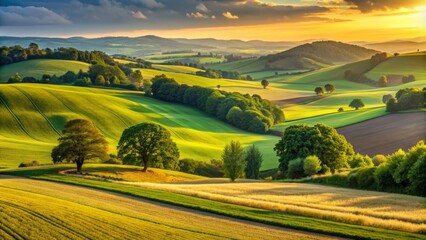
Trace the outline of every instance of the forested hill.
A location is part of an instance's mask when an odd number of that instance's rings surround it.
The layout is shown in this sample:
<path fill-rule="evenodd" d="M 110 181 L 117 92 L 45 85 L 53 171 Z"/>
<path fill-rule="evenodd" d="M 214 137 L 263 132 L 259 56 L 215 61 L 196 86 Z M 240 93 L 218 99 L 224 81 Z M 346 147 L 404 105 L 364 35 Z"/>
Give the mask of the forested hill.
<path fill-rule="evenodd" d="M 330 41 L 316 41 L 318 42 L 309 43 L 301 45 L 280 53 L 266 56 L 261 58 L 261 60 L 266 60 L 266 68 L 275 69 L 307 69 L 305 68 L 316 69 L 329 65 L 347 63 L 369 58 L 378 52 L 378 51 L 340 42 Z"/>

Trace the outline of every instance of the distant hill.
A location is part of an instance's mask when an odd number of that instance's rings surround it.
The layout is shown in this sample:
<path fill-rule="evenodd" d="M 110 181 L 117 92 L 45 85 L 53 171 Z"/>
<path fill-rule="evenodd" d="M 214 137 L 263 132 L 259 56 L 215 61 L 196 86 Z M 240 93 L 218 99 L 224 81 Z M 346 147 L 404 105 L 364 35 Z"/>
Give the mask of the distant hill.
<path fill-rule="evenodd" d="M 426 50 L 426 42 L 406 41 L 390 41 L 392 42 L 372 43 L 366 44 L 362 44 L 362 46 L 369 48 L 371 48 L 390 53 L 401 53 L 416 52 L 417 50 L 424 51 Z"/>
<path fill-rule="evenodd" d="M 252 72 L 266 70 L 291 70 L 314 69 L 318 69 L 337 64 L 343 64 L 367 59 L 378 52 L 378 51 L 354 45 L 332 41 L 318 41 L 311 43 L 307 43 L 276 54 L 269 55 L 255 59 L 238 61 L 214 65 L 211 67 L 217 69 L 235 67 L 233 71 L 244 72 Z M 250 61 L 250 67 L 253 70 L 247 69 L 248 61 Z"/>
<path fill-rule="evenodd" d="M 378 52 L 378 51 L 354 45 L 332 41 L 316 41 L 318 42 L 309 43 L 301 45 L 280 53 L 266 56 L 260 59 L 267 59 L 266 68 L 273 69 L 317 69 L 322 68 L 328 65 L 341 64 L 357 61 L 369 58 L 373 55 Z"/>

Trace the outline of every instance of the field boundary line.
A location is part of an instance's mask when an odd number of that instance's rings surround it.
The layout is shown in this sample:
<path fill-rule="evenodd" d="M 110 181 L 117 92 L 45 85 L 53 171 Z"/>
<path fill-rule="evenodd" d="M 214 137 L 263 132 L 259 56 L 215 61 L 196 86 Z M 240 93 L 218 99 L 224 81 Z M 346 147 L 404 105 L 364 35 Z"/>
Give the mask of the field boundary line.
<path fill-rule="evenodd" d="M 55 132 L 58 136 L 62 136 L 60 132 L 54 125 L 50 120 L 39 108 L 33 100 L 28 94 L 28 93 L 20 89 L 15 86 L 12 86 L 16 89 L 22 93 L 31 103 L 34 107 L 39 113 L 41 115 L 42 115 Z"/>
<path fill-rule="evenodd" d="M 27 129 L 25 127 L 21 121 L 12 110 L 8 105 L 6 101 L 2 98 L 2 94 L 0 92 L 0 101 L 6 108 L 16 121 L 21 128 L 27 135 L 35 140 L 40 141 L 42 141 L 41 140 L 31 135 Z"/>

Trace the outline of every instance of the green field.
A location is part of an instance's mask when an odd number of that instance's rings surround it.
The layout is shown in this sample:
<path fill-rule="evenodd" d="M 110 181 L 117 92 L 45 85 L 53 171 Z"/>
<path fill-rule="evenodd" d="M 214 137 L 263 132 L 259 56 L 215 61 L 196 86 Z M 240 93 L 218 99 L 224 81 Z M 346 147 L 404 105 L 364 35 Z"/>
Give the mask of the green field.
<path fill-rule="evenodd" d="M 246 59 L 237 61 L 221 63 L 207 65 L 207 68 L 209 68 L 226 71 L 235 71 L 241 73 L 247 73 L 252 72 L 263 71 L 265 67 L 266 60 L 264 61 L 260 61 L 256 58 L 252 58 L 250 59 Z"/>
<path fill-rule="evenodd" d="M 117 142 L 123 130 L 128 127 L 146 121 L 155 122 L 163 125 L 172 133 L 172 137 L 179 147 L 181 158 L 192 158 L 197 160 L 208 161 L 213 158 L 218 159 L 225 144 L 233 140 L 238 140 L 245 144 L 256 143 L 261 149 L 265 158 L 263 169 L 275 168 L 278 164 L 273 149 L 274 144 L 278 141 L 277 137 L 253 134 L 242 131 L 192 108 L 148 98 L 137 92 L 65 86 L 34 84 L 5 84 L 0 86 L 0 153 L 0 167 L 16 167 L 19 163 L 35 160 L 44 163 L 50 163 L 50 151 L 57 142 L 61 130 L 67 121 L 77 118 L 83 118 L 91 120 L 100 130 L 110 143 L 110 152 L 114 153 Z"/>
<path fill-rule="evenodd" d="M 169 72 L 186 73 L 190 74 L 194 74 L 199 71 L 204 71 L 204 70 L 197 68 L 186 66 L 175 65 L 157 64 L 153 64 L 153 68 L 164 71 Z"/>
<path fill-rule="evenodd" d="M 42 59 L 38 59 L 36 60 L 30 60 L 7 65 L 1 66 L 0 71 L 0 82 L 7 82 L 10 76 L 18 73 L 22 78 L 27 76 L 32 77 L 39 79 L 45 74 L 54 75 L 60 76 L 64 74 L 68 71 L 72 71 L 77 73 L 80 69 L 84 71 L 87 71 L 89 67 L 89 64 L 83 62 L 77 61 L 62 60 Z"/>
<path fill-rule="evenodd" d="M 57 175 L 58 170 L 70 168 L 69 166 L 50 167 L 0 171 L 1 174 L 29 177 L 42 180 L 46 180 L 99 189 L 132 196 L 132 198 L 142 198 L 207 212 L 278 226 L 354 239 L 424 239 L 424 235 L 386 229 L 354 225 L 326 220 L 280 213 L 280 212 L 228 203 L 146 188 L 118 184 L 109 182 L 92 180 L 61 175 Z M 126 204 L 127 200 L 121 200 L 116 209 L 111 209 L 111 205 L 117 201 L 112 201 L 105 204 L 99 204 L 103 199 L 110 200 L 112 196 L 99 196 L 97 192 L 93 192 L 89 189 L 80 189 L 72 186 L 58 185 L 59 191 L 56 191 L 55 183 L 47 183 L 43 181 L 22 180 L 21 181 L 6 177 L 7 180 L 0 183 L 2 188 L 6 188 L 6 194 L 1 196 L 0 199 L 6 195 L 8 199 L 14 199 L 15 194 L 22 193 L 13 200 L 14 206 L 7 205 L 7 211 L 0 212 L 4 215 L 9 216 L 18 208 L 20 217 L 28 217 L 28 208 L 32 205 L 32 211 L 43 211 L 47 216 L 42 220 L 51 220 L 47 223 L 52 223 L 52 214 L 63 211 L 68 214 L 58 214 L 60 219 L 68 216 L 85 218 L 87 214 L 96 213 L 100 216 L 105 216 L 102 212 L 95 209 L 108 209 L 110 213 L 120 212 L 120 216 L 110 215 L 100 219 L 110 219 L 107 224 L 111 224 L 114 228 L 115 217 L 127 217 L 129 212 L 122 208 L 128 205 L 132 211 L 139 209 L 136 204 Z M 19 232 L 34 226 L 19 225 L 18 222 L 9 217 L 13 227 L 9 227 L 10 232 Z M 64 210 L 64 204 L 56 204 L 50 199 L 45 196 L 59 198 L 72 202 Z M 162 216 L 158 221 L 160 228 L 168 227 L 164 222 L 179 216 L 179 213 L 169 217 Z M 140 214 L 148 213 L 144 220 L 149 220 L 160 215 L 149 213 L 156 210 L 153 206 L 150 210 L 136 211 Z M 94 209 L 92 211 L 76 209 L 74 203 L 77 199 L 86 206 Z M 361 199 L 364 194 L 368 199 L 368 192 L 353 190 Z M 279 236 L 280 239 L 288 237 L 292 239 L 299 237 L 284 234 Z M 44 204 L 36 199 L 51 200 L 53 204 Z M 226 227 L 234 233 L 238 231 L 229 225 Z M 92 221 L 91 224 L 101 224 L 105 221 Z M 186 224 L 181 219 L 174 224 Z M 238 186 L 239 182 L 235 184 L 228 184 L 228 187 Z M 80 197 L 77 198 L 69 195 L 78 193 Z M 134 221 L 138 219 L 137 215 L 132 214 Z M 290 185 L 286 187 L 300 187 L 296 184 Z M 315 185 L 311 185 L 307 188 L 315 188 Z M 94 203 L 85 203 L 89 199 Z M 163 208 L 163 214 L 168 214 Z M 37 216 L 46 216 L 42 213 Z M 63 225 L 56 223 L 57 227 Z M 216 224 L 208 224 L 212 227 Z M 86 191 L 91 192 L 86 195 Z M 58 208 L 48 208 L 54 206 Z M 187 229 L 184 225 L 182 229 Z M 260 237 L 256 235 L 256 240 Z M 194 227 L 199 225 L 191 225 Z M 0 231 L 1 234 L 6 234 Z"/>
<path fill-rule="evenodd" d="M 177 62 L 187 63 L 206 64 L 219 63 L 224 61 L 224 57 L 217 57 L 201 56 L 197 56 L 197 53 L 173 53 L 169 54 L 160 54 L 145 56 L 144 59 L 153 63 L 159 63 L 174 62 L 179 61 Z"/>

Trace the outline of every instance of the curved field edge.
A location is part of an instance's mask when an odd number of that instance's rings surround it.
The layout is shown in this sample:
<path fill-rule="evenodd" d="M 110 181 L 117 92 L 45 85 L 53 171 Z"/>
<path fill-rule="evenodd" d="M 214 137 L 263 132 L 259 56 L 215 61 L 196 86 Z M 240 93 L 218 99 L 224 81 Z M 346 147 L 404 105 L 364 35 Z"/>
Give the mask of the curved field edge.
<path fill-rule="evenodd" d="M 12 175 L 50 181 L 65 183 L 73 185 L 89 187 L 128 195 L 179 206 L 236 218 L 258 222 L 266 224 L 331 235 L 341 237 L 346 237 L 354 239 L 426 239 L 425 235 L 360 226 L 346 224 L 312 218 L 284 214 L 272 211 L 243 206 L 209 200 L 180 194 L 163 191 L 124 185 L 108 182 L 97 181 L 60 175 L 57 174 L 58 171 L 67 169 L 71 166 L 67 166 L 40 168 L 9 170 L 1 170 L 0 174 Z"/>

